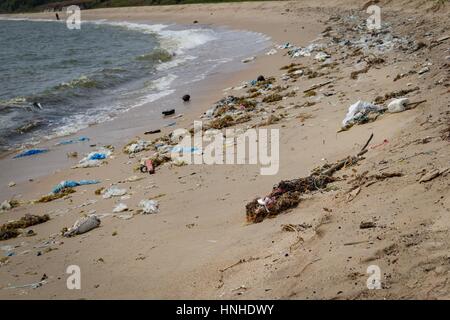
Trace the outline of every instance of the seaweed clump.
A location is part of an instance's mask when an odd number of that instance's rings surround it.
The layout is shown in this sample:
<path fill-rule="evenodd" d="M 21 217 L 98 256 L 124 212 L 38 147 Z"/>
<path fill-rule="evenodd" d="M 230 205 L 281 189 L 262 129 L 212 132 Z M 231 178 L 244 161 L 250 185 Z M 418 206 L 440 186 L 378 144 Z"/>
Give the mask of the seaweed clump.
<path fill-rule="evenodd" d="M 20 230 L 31 226 L 43 223 L 51 219 L 47 214 L 41 216 L 37 215 L 27 214 L 18 220 L 6 223 L 0 226 L 0 240 L 5 240 L 17 237 L 21 233 Z"/>

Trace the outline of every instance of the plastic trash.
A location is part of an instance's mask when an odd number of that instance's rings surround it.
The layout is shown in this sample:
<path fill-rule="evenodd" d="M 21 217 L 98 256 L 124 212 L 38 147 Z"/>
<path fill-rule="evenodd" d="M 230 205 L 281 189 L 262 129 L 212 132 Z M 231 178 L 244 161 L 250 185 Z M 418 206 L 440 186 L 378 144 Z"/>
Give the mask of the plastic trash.
<path fill-rule="evenodd" d="M 170 109 L 168 110 L 162 111 L 162 114 L 165 116 L 167 116 L 175 114 L 175 109 Z"/>
<path fill-rule="evenodd" d="M 267 55 L 274 55 L 278 52 L 277 51 L 276 49 L 272 49 L 265 54 Z"/>
<path fill-rule="evenodd" d="M 88 156 L 88 160 L 102 160 L 107 158 L 108 156 L 107 154 L 103 153 L 96 152 L 94 153 L 93 153 Z"/>
<path fill-rule="evenodd" d="M 44 153 L 50 151 L 47 149 L 31 149 L 26 151 L 25 151 L 13 157 L 14 158 L 20 158 L 33 155 Z"/>
<path fill-rule="evenodd" d="M 162 131 L 159 129 L 154 129 L 156 130 L 151 130 L 143 133 L 147 135 L 148 134 L 154 134 L 159 133 Z"/>
<path fill-rule="evenodd" d="M 141 200 L 139 204 L 139 207 L 141 207 L 143 211 L 144 214 L 151 214 L 158 213 L 159 211 L 159 205 L 157 201 L 155 200 Z"/>
<path fill-rule="evenodd" d="M 147 159 L 145 162 L 145 164 L 140 167 L 140 171 L 143 173 L 149 172 L 147 173 L 151 174 L 154 174 L 155 172 L 154 166 L 152 161 L 151 159 Z"/>
<path fill-rule="evenodd" d="M 409 99 L 407 98 L 398 98 L 400 99 L 395 99 L 389 103 L 387 107 L 389 112 L 391 113 L 395 113 L 405 111 L 407 108 L 407 104 L 409 103 Z"/>
<path fill-rule="evenodd" d="M 276 48 L 281 49 L 287 49 L 293 46 L 288 42 L 287 43 L 280 45 Z"/>
<path fill-rule="evenodd" d="M 103 196 L 104 200 L 105 199 L 118 196 L 122 196 L 126 194 L 127 192 L 127 190 L 125 189 L 121 189 L 115 186 L 112 186 L 104 191 Z"/>
<path fill-rule="evenodd" d="M 347 128 L 357 122 L 360 121 L 371 112 L 380 112 L 384 110 L 383 108 L 377 105 L 368 102 L 362 101 L 357 101 L 357 102 L 350 106 L 346 115 L 342 123 L 342 128 Z"/>
<path fill-rule="evenodd" d="M 12 209 L 12 206 L 9 200 L 4 200 L 0 205 L 0 211 L 7 211 Z"/>
<path fill-rule="evenodd" d="M 83 168 L 96 167 L 100 166 L 103 162 L 100 160 L 103 160 L 107 158 L 112 154 L 111 150 L 104 148 L 101 149 L 90 153 L 88 155 L 79 161 L 79 164 L 71 168 Z"/>
<path fill-rule="evenodd" d="M 42 285 L 47 283 L 47 281 L 45 280 L 44 280 L 34 283 L 27 284 L 14 286 L 10 286 L 3 288 L 6 289 L 21 289 L 30 288 L 35 289 L 42 286 Z"/>
<path fill-rule="evenodd" d="M 330 55 L 324 52 L 318 52 L 314 58 L 314 59 L 322 62 L 331 57 L 330 56 Z"/>
<path fill-rule="evenodd" d="M 125 211 L 129 210 L 127 205 L 123 203 L 119 203 L 113 210 L 113 213 L 119 213 Z"/>
<path fill-rule="evenodd" d="M 147 148 L 149 144 L 147 141 L 143 140 L 138 140 L 137 142 L 129 145 L 125 148 L 125 152 L 129 154 L 137 153 L 142 151 L 146 149 Z"/>
<path fill-rule="evenodd" d="M 252 57 L 248 57 L 240 61 L 243 63 L 247 63 L 255 60 L 257 58 L 254 56 L 250 56 Z"/>
<path fill-rule="evenodd" d="M 75 166 L 71 167 L 74 168 L 86 168 L 99 167 L 102 163 L 101 161 L 97 160 L 87 160 L 80 163 Z"/>
<path fill-rule="evenodd" d="M 78 181 L 70 180 L 64 180 L 66 181 L 62 181 L 57 185 L 53 188 L 52 193 L 56 194 L 57 193 L 66 188 L 71 188 L 83 185 L 87 185 L 100 183 L 100 181 L 98 180 L 82 180 Z"/>
<path fill-rule="evenodd" d="M 190 95 L 188 94 L 184 94 L 186 95 L 183 95 L 182 99 L 184 102 L 188 102 L 190 99 Z"/>
<path fill-rule="evenodd" d="M 77 220 L 73 226 L 66 232 L 64 234 L 65 237 L 71 237 L 71 236 L 85 233 L 93 229 L 98 227 L 100 225 L 101 221 L 98 217 L 94 215 L 90 215 L 90 216 Z"/>

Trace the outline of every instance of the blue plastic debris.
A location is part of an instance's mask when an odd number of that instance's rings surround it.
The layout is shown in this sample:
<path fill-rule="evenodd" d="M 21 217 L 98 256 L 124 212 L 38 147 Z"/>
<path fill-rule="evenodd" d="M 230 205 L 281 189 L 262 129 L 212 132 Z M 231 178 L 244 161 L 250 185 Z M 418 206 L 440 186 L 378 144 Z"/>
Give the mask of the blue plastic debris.
<path fill-rule="evenodd" d="M 70 180 L 65 180 L 67 181 L 63 181 L 54 187 L 52 191 L 54 194 L 58 193 L 65 188 L 71 188 L 83 185 L 87 185 L 100 183 L 100 181 L 98 180 L 82 180 L 78 181 Z"/>
<path fill-rule="evenodd" d="M 87 137 L 81 136 L 83 137 L 81 137 L 77 139 L 70 140 L 66 140 L 60 141 L 60 142 L 56 144 L 58 145 L 65 145 L 72 144 L 78 142 L 82 142 L 91 140 Z"/>
<path fill-rule="evenodd" d="M 20 158 L 33 155 L 44 153 L 50 151 L 47 149 L 31 149 L 26 151 L 25 151 L 13 157 L 14 158 Z"/>
<path fill-rule="evenodd" d="M 91 154 L 88 158 L 88 160 L 102 160 L 107 158 L 107 155 L 104 153 L 95 153 Z"/>

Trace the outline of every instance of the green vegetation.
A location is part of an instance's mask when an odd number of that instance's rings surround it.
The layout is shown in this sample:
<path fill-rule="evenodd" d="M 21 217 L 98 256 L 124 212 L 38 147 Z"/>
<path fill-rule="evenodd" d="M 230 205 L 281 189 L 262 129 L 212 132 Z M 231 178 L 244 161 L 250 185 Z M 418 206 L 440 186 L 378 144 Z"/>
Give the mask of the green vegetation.
<path fill-rule="evenodd" d="M 257 1 L 255 0 L 64 0 L 60 1 L 54 0 L 2 0 L 0 3 L 0 13 L 32 12 L 41 11 L 54 8 L 59 8 L 73 4 L 81 4 L 82 9 L 87 9 L 107 7 L 143 6 L 144 5 L 169 5 L 180 4 L 203 3 L 233 2 L 246 1 Z"/>

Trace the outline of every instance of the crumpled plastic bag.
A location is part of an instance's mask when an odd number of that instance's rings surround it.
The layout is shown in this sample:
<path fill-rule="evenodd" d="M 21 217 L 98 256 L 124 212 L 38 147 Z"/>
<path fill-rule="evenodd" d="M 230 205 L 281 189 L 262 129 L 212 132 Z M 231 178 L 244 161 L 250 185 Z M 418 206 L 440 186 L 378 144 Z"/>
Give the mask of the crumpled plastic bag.
<path fill-rule="evenodd" d="M 81 159 L 77 165 L 71 168 L 87 168 L 96 167 L 100 166 L 103 162 L 103 160 L 107 159 L 111 154 L 111 150 L 105 148 L 101 148 L 103 149 L 89 153 L 85 158 Z"/>
<path fill-rule="evenodd" d="M 407 98 L 398 98 L 400 99 L 395 99 L 388 104 L 387 108 L 390 113 L 394 113 L 401 112 L 405 111 L 407 108 L 407 104 L 409 103 L 409 99 Z"/>
<path fill-rule="evenodd" d="M 66 237 L 70 237 L 76 235 L 85 233 L 93 229 L 98 227 L 100 225 L 101 221 L 96 215 L 90 215 L 90 216 L 77 220 L 73 226 L 67 231 L 63 234 Z"/>
<path fill-rule="evenodd" d="M 78 181 L 70 180 L 64 180 L 66 181 L 62 181 L 53 188 L 52 193 L 56 194 L 57 193 L 66 188 L 71 188 L 83 185 L 96 184 L 101 182 L 98 180 L 82 180 Z"/>
<path fill-rule="evenodd" d="M 158 213 L 159 211 L 159 203 L 155 200 L 141 200 L 139 204 L 139 207 L 141 207 L 143 211 L 144 214 L 149 214 Z"/>
<path fill-rule="evenodd" d="M 129 210 L 127 205 L 123 203 L 119 203 L 113 210 L 113 213 L 119 213 L 125 211 Z"/>
<path fill-rule="evenodd" d="M 103 196 L 104 199 L 107 199 L 113 197 L 126 195 L 127 191 L 126 189 L 121 189 L 115 186 L 112 186 L 104 191 Z"/>
<path fill-rule="evenodd" d="M 342 128 L 347 128 L 351 126 L 355 123 L 359 121 L 372 112 L 380 112 L 384 110 L 383 107 L 367 102 L 359 100 L 355 103 L 349 107 L 348 111 L 342 123 Z"/>
<path fill-rule="evenodd" d="M 135 143 L 129 145 L 125 148 L 125 152 L 129 154 L 132 154 L 137 153 L 143 151 L 149 146 L 149 142 L 144 140 L 140 140 Z"/>

